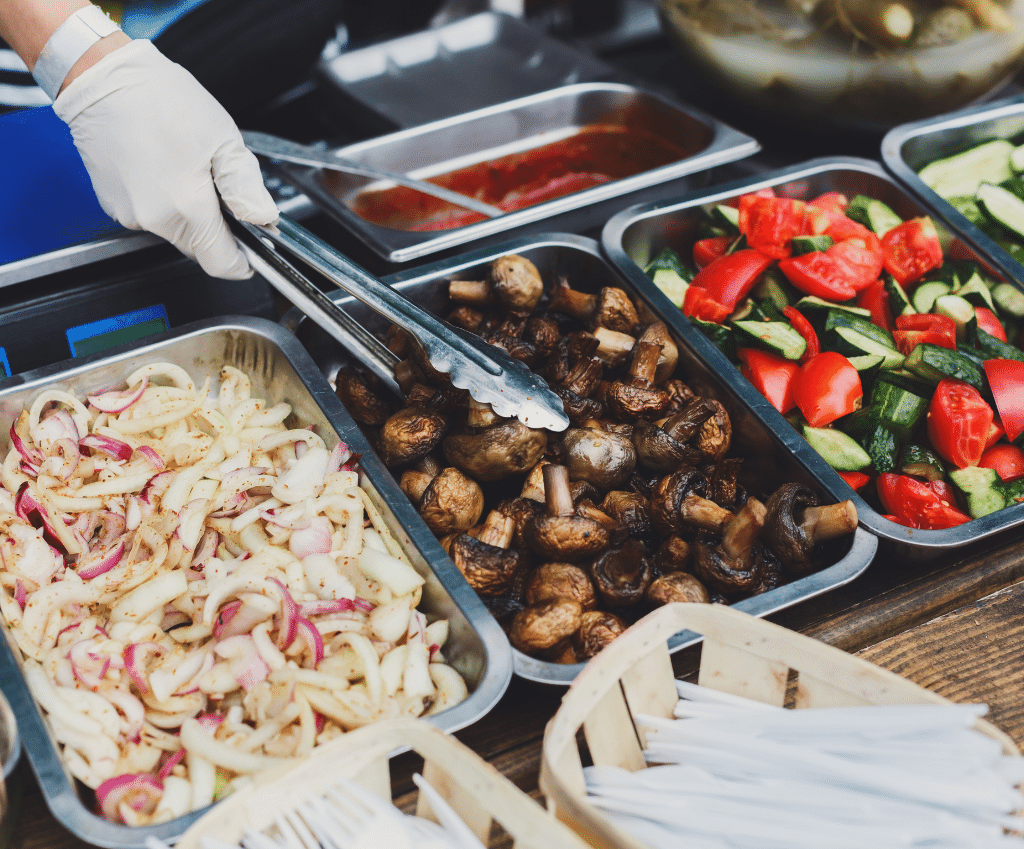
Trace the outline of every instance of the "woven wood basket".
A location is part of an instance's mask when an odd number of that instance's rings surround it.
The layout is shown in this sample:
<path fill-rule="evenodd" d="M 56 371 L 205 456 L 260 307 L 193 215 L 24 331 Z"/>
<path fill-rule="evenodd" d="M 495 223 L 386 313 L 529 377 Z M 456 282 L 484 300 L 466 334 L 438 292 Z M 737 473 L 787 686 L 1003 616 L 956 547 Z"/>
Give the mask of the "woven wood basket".
<path fill-rule="evenodd" d="M 492 822 L 498 822 L 512 838 L 517 849 L 587 849 L 586 844 L 554 817 L 466 746 L 424 721 L 409 719 L 384 720 L 350 732 L 320 747 L 294 765 L 258 774 L 252 785 L 220 801 L 185 832 L 175 849 L 200 849 L 199 835 L 210 835 L 236 846 L 245 831 L 261 831 L 271 826 L 275 817 L 322 791 L 328 780 L 342 778 L 353 780 L 387 800 L 393 799 L 389 767 L 393 756 L 412 750 L 424 758 L 423 777 L 438 791 L 486 846 L 490 839 Z M 416 815 L 436 821 L 425 798 L 417 792 Z"/>
<path fill-rule="evenodd" d="M 795 672 L 795 708 L 879 705 L 949 703 L 944 698 L 882 668 L 818 641 L 722 605 L 677 603 L 660 608 L 624 632 L 588 664 L 571 685 L 545 731 L 539 785 L 552 812 L 596 849 L 647 849 L 643 843 L 622 830 L 587 801 L 578 734 L 582 728 L 593 764 L 619 766 L 633 771 L 645 768 L 643 730 L 637 727 L 632 716 L 640 714 L 671 718 L 678 699 L 667 641 L 672 635 L 687 629 L 703 635 L 698 684 L 782 707 Z M 1020 755 L 1012 739 L 989 723 L 979 719 L 975 727 L 1001 742 L 1007 754 Z"/>

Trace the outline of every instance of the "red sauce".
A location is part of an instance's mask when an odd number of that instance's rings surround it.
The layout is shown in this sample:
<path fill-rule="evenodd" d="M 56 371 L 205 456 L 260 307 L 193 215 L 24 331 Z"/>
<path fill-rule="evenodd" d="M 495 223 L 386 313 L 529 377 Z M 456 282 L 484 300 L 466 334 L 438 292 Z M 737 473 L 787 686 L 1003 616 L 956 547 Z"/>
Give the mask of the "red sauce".
<path fill-rule="evenodd" d="M 480 163 L 430 178 L 432 182 L 511 212 L 668 164 L 688 156 L 681 147 L 652 132 L 637 127 L 594 125 L 559 141 Z M 432 231 L 452 229 L 487 219 L 482 215 L 404 187 L 393 188 L 361 192 L 353 201 L 352 210 L 369 222 L 390 228 L 409 231 Z"/>

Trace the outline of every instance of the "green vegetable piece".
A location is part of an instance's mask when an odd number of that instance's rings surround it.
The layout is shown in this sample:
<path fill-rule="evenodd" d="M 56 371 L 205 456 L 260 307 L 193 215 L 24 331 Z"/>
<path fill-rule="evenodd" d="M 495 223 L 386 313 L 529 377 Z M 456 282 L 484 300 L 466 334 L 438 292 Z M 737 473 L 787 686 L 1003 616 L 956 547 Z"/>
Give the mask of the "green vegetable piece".
<path fill-rule="evenodd" d="M 1024 292 L 1009 282 L 1000 282 L 991 291 L 992 298 L 998 309 L 997 312 L 1007 314 L 1016 318 L 1024 318 Z"/>
<path fill-rule="evenodd" d="M 911 444 L 904 447 L 903 454 L 901 460 L 900 472 L 909 475 L 923 477 L 930 481 L 941 480 L 945 478 L 945 468 L 941 460 L 935 452 L 919 444 Z"/>
<path fill-rule="evenodd" d="M 983 181 L 999 184 L 1013 176 L 1010 161 L 1015 146 L 1010 142 L 1000 138 L 979 145 L 952 156 L 936 160 L 923 167 L 919 172 L 921 180 L 943 198 L 973 196 Z"/>
<path fill-rule="evenodd" d="M 1007 498 L 1002 490 L 1000 478 L 994 469 L 973 466 L 962 469 L 956 469 L 950 472 L 949 476 L 954 485 L 964 493 L 967 499 L 968 512 L 974 519 L 997 511 L 1007 506 Z"/>
<path fill-rule="evenodd" d="M 883 202 L 877 199 L 862 195 L 856 195 L 849 203 L 846 209 L 847 216 L 872 230 L 876 235 L 881 236 L 902 222 L 902 218 Z"/>
<path fill-rule="evenodd" d="M 809 253 L 817 252 L 826 250 L 834 244 L 834 239 L 826 235 L 818 236 L 800 236 L 794 237 L 791 241 L 791 252 L 793 256 L 797 256 Z"/>
<path fill-rule="evenodd" d="M 850 436 L 833 428 L 815 428 L 808 425 L 803 427 L 803 435 L 809 445 L 817 451 L 833 469 L 840 471 L 857 471 L 871 466 L 871 459 L 867 452 Z"/>
<path fill-rule="evenodd" d="M 881 473 L 893 471 L 896 467 L 899 454 L 900 441 L 892 430 L 880 424 L 870 434 L 865 441 L 865 448 L 875 469 Z"/>

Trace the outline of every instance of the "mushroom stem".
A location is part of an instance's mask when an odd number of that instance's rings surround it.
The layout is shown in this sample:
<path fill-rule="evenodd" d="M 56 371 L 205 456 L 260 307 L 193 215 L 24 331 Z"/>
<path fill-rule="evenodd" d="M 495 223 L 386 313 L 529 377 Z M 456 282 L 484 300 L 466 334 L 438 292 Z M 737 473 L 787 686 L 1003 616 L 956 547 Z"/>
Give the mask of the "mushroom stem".
<path fill-rule="evenodd" d="M 452 280 L 449 283 L 449 297 L 453 302 L 478 306 L 489 304 L 493 299 L 492 285 L 486 281 L 474 281 Z"/>
<path fill-rule="evenodd" d="M 550 462 L 542 460 L 529 472 L 520 493 L 520 497 L 539 502 L 545 502 L 546 500 L 543 473 L 543 468 Z"/>
<path fill-rule="evenodd" d="M 730 560 L 737 561 L 746 556 L 751 550 L 764 524 L 767 513 L 765 505 L 756 499 L 750 497 L 744 506 L 726 526 L 723 531 L 722 550 Z"/>
<path fill-rule="evenodd" d="M 513 518 L 493 509 L 487 516 L 480 532 L 477 537 L 479 541 L 503 549 L 509 548 L 515 532 L 515 522 Z"/>
<path fill-rule="evenodd" d="M 630 374 L 635 381 L 642 381 L 646 384 L 653 384 L 662 346 L 651 342 L 640 340 L 636 345 L 630 369 Z"/>
<path fill-rule="evenodd" d="M 396 382 L 404 395 L 407 395 L 412 387 L 418 381 L 418 370 L 410 358 L 397 363 L 394 368 L 394 374 Z"/>
<path fill-rule="evenodd" d="M 850 533 L 857 528 L 858 521 L 857 510 L 851 499 L 839 503 L 805 508 L 800 526 L 811 546 Z"/>
<path fill-rule="evenodd" d="M 552 289 L 549 305 L 550 311 L 565 313 L 585 322 L 594 314 L 598 304 L 598 299 L 596 295 L 580 292 L 572 289 L 564 277 L 561 277 Z"/>
<path fill-rule="evenodd" d="M 689 495 L 682 499 L 679 510 L 680 518 L 687 524 L 717 533 L 723 533 L 727 525 L 735 518 L 732 512 L 703 497 L 696 495 Z"/>
<path fill-rule="evenodd" d="M 470 398 L 467 409 L 467 426 L 475 428 L 484 428 L 489 427 L 497 423 L 501 419 L 494 412 L 490 405 Z"/>
<path fill-rule="evenodd" d="M 664 322 L 658 321 L 647 326 L 639 337 L 640 341 L 649 342 L 661 346 L 654 382 L 661 384 L 670 377 L 674 371 L 678 361 L 678 348 L 671 336 Z"/>
<path fill-rule="evenodd" d="M 687 442 L 696 434 L 704 423 L 714 412 L 712 405 L 704 398 L 694 398 L 679 412 L 663 423 L 662 427 L 663 431 L 678 442 Z"/>
<path fill-rule="evenodd" d="M 628 334 L 610 330 L 604 327 L 597 327 L 593 334 L 598 341 L 598 347 L 595 353 L 597 357 L 606 364 L 613 367 L 622 364 L 636 343 L 636 338 Z"/>
<path fill-rule="evenodd" d="M 582 358 L 574 364 L 563 381 L 562 386 L 583 398 L 590 396 L 602 378 L 603 372 L 603 364 L 600 359 L 591 357 Z"/>
<path fill-rule="evenodd" d="M 548 515 L 554 517 L 561 517 L 573 515 L 574 506 L 569 486 L 569 477 L 567 467 L 555 464 L 548 464 L 543 467 L 543 476 L 545 491 L 545 496 Z"/>
<path fill-rule="evenodd" d="M 619 522 L 607 513 L 603 511 L 587 499 L 583 499 L 576 505 L 575 510 L 576 515 L 589 519 L 599 524 L 611 533 L 619 528 Z"/>

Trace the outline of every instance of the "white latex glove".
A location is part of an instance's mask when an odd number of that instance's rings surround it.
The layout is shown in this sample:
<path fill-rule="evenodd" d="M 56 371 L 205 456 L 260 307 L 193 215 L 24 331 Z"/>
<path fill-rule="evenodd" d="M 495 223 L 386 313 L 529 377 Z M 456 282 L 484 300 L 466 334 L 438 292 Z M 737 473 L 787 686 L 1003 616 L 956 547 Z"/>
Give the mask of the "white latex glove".
<path fill-rule="evenodd" d="M 263 184 L 256 158 L 247 150 L 232 118 L 186 69 L 164 57 L 150 41 L 135 40 L 104 57 L 67 86 L 54 103 L 54 111 L 69 126 L 104 212 L 127 228 L 148 230 L 170 241 L 184 253 L 197 260 L 207 274 L 232 280 L 251 276 L 252 271 L 228 229 L 219 205 L 218 195 L 241 220 L 266 225 L 278 220 L 277 208 Z"/>

